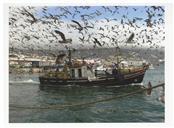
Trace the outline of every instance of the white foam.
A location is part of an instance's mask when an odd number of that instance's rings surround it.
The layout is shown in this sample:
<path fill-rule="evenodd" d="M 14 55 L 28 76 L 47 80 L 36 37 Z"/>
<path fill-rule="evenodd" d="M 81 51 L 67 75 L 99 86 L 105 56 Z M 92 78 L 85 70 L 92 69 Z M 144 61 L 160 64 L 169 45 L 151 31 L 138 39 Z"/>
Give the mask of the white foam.
<path fill-rule="evenodd" d="M 41 82 L 35 81 L 34 81 L 31 79 L 27 80 L 21 81 L 9 81 L 9 83 L 14 84 L 14 83 L 23 84 L 21 83 L 25 84 L 26 83 L 39 84 Z"/>

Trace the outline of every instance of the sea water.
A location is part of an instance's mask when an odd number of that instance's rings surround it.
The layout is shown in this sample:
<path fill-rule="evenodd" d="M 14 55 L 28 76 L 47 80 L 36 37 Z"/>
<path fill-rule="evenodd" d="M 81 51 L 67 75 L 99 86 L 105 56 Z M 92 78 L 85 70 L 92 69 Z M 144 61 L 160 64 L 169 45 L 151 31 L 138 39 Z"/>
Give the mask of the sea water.
<path fill-rule="evenodd" d="M 105 102 L 101 102 L 94 104 L 81 106 L 77 106 L 59 109 L 49 108 L 51 109 L 38 109 L 43 107 L 56 105 L 60 105 L 82 103 L 94 101 L 110 97 L 113 97 L 126 94 L 134 91 L 143 85 L 145 86 L 150 80 L 153 86 L 164 82 L 164 64 L 160 64 L 162 65 L 157 66 L 152 70 L 148 70 L 145 75 L 143 82 L 138 87 L 133 85 L 129 86 L 121 87 L 116 86 L 110 87 L 96 87 L 98 86 L 91 87 L 87 87 L 75 86 L 69 85 L 57 88 L 40 88 L 38 78 L 39 74 L 10 74 L 9 77 L 9 122 L 14 123 L 37 123 L 68 122 L 165 122 L 164 112 L 165 112 L 164 104 L 158 100 L 162 88 L 153 89 L 151 96 L 147 96 L 145 92 L 134 95 L 133 96 L 125 97 Z M 29 107 L 38 107 L 33 109 Z M 19 108 L 19 106 L 23 106 L 23 108 Z"/>

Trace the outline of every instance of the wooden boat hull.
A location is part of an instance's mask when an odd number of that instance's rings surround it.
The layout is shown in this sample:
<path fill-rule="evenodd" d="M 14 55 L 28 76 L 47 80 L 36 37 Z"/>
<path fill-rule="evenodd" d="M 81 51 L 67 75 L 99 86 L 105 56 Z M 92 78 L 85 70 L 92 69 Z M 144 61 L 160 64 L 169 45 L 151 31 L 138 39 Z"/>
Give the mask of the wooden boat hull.
<path fill-rule="evenodd" d="M 39 78 L 41 87 L 42 86 L 55 86 L 72 85 L 89 86 L 107 86 L 122 85 L 126 85 L 134 83 L 141 83 L 143 81 L 144 75 L 146 70 L 141 70 L 143 71 L 140 71 L 133 73 L 122 75 L 118 77 L 102 77 L 97 79 L 91 80 L 85 79 L 87 78 L 75 79 L 61 79 L 54 77 L 48 77 L 40 76 Z"/>

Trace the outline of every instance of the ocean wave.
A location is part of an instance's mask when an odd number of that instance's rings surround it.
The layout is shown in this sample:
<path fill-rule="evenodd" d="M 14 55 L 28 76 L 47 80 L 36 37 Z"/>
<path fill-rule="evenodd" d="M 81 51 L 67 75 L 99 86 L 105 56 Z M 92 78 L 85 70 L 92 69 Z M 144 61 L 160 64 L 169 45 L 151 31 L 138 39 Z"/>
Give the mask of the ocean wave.
<path fill-rule="evenodd" d="M 30 80 L 17 81 L 9 81 L 10 84 L 16 84 L 14 83 L 19 84 L 23 84 L 28 83 L 35 84 L 39 84 L 40 82 L 32 80 L 33 79 L 28 79 Z"/>

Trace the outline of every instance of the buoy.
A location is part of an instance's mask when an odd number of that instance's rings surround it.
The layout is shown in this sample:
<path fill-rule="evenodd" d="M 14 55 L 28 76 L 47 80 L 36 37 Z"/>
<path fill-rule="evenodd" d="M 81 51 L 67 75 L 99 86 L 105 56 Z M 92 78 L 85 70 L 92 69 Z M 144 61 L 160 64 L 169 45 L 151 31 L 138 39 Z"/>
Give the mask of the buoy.
<path fill-rule="evenodd" d="M 159 97 L 159 101 L 162 101 L 160 102 L 165 103 L 165 99 L 164 95 L 162 95 Z"/>
<path fill-rule="evenodd" d="M 161 101 L 163 103 L 165 103 L 165 88 L 166 87 L 162 86 L 162 91 L 160 97 L 158 98 L 160 102 Z"/>
<path fill-rule="evenodd" d="M 147 90 L 147 92 L 146 90 L 147 95 L 151 95 L 152 89 L 151 81 L 150 83 L 149 81 L 147 87 L 148 85 Z"/>

